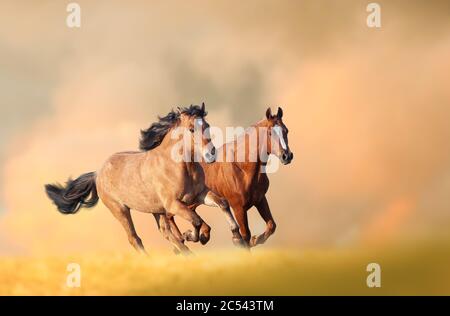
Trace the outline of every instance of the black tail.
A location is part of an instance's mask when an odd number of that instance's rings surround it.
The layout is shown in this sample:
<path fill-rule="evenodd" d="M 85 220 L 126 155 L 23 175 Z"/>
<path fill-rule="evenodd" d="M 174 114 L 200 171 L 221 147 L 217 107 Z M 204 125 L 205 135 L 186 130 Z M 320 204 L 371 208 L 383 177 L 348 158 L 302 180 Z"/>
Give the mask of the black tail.
<path fill-rule="evenodd" d="M 45 185 L 45 189 L 48 196 L 57 207 L 58 211 L 64 214 L 75 214 L 81 207 L 85 207 L 89 208 L 95 206 L 97 203 L 99 198 L 97 193 L 95 179 L 96 181 L 96 176 L 95 172 L 91 172 L 82 175 L 75 180 L 69 179 L 65 186 L 58 184 L 49 184 Z"/>

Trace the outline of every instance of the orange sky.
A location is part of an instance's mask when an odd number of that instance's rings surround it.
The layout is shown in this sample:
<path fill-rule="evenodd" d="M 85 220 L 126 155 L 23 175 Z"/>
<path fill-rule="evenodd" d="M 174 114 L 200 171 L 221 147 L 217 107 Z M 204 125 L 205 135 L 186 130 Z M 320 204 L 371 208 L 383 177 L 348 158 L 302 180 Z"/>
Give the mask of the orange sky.
<path fill-rule="evenodd" d="M 434 1 L 433 5 L 420 1 L 379 1 L 382 9 L 382 29 L 371 29 L 366 26 L 366 2 L 304 1 L 247 1 L 243 3 L 224 1 L 135 1 L 126 5 L 120 1 L 79 1 L 82 9 L 82 28 L 76 30 L 65 27 L 65 2 L 50 2 L 3 1 L 0 7 L 0 118 L 1 205 L 0 218 L 0 253 L 58 252 L 128 249 L 125 233 L 103 205 L 73 216 L 61 216 L 44 195 L 43 185 L 100 168 L 103 161 L 113 152 L 137 149 L 139 131 L 175 106 L 205 101 L 209 111 L 208 122 L 221 126 L 247 126 L 261 119 L 267 105 L 283 106 L 291 150 L 295 153 L 295 161 L 271 176 L 269 201 L 279 228 L 266 247 L 290 246 L 347 245 L 401 238 L 413 238 L 419 234 L 446 231 L 450 220 L 448 197 L 450 186 L 450 126 L 447 121 L 450 116 L 450 26 L 448 1 Z M 231 245 L 227 224 L 216 209 L 201 208 L 200 212 L 213 228 L 210 248 Z M 150 215 L 135 215 L 137 228 L 149 248 L 165 246 Z M 264 230 L 263 222 L 253 210 L 250 221 L 255 234 Z"/>

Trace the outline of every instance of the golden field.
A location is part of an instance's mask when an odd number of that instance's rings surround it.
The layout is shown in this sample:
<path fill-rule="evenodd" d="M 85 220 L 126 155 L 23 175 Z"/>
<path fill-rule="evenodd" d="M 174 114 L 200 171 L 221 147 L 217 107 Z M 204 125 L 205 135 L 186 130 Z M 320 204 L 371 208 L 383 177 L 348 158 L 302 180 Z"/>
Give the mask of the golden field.
<path fill-rule="evenodd" d="M 256 249 L 251 254 L 236 250 L 226 250 L 215 252 L 203 252 L 188 258 L 154 250 L 148 257 L 130 253 L 125 254 L 77 255 L 65 257 L 4 257 L 0 259 L 0 295 L 7 295 L 402 295 L 450 295 L 450 243 L 423 243 L 412 247 L 393 247 L 389 249 L 355 249 L 277 250 Z M 381 264 L 381 288 L 367 288 L 366 283 L 366 265 L 372 261 Z M 67 265 L 73 261 L 81 266 L 81 285 L 78 289 L 66 287 Z"/>

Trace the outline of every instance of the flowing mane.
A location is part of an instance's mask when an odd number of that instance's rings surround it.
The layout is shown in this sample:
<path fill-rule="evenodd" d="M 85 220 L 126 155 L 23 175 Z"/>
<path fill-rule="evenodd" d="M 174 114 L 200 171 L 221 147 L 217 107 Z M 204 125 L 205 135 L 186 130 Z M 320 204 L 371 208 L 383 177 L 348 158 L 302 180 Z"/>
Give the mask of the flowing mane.
<path fill-rule="evenodd" d="M 148 151 L 160 145 L 168 131 L 178 123 L 181 114 L 185 114 L 189 116 L 198 117 L 204 118 L 207 114 L 203 106 L 201 107 L 197 105 L 191 105 L 188 107 L 180 107 L 175 111 L 173 110 L 163 117 L 158 117 L 158 122 L 152 123 L 150 127 L 145 130 L 141 130 L 141 137 L 139 145 L 140 150 L 144 151 Z"/>

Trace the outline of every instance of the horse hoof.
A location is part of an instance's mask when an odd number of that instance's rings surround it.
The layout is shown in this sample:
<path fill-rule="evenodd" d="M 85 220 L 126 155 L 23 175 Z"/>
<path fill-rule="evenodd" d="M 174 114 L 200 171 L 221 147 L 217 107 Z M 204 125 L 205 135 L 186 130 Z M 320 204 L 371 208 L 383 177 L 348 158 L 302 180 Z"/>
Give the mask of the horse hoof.
<path fill-rule="evenodd" d="M 173 251 L 175 255 L 180 255 L 181 254 L 180 250 L 176 249 L 178 248 L 173 248 Z"/>
<path fill-rule="evenodd" d="M 188 250 L 184 250 L 180 252 L 183 256 L 187 257 L 192 256 L 194 256 L 194 253 L 192 251 Z"/>
<path fill-rule="evenodd" d="M 209 241 L 210 237 L 211 236 L 201 233 L 200 236 L 200 242 L 203 246 L 204 245 Z"/>
<path fill-rule="evenodd" d="M 239 238 L 237 238 L 233 237 L 232 240 L 234 245 L 240 246 L 238 245 L 243 245 L 243 239 Z"/>
<path fill-rule="evenodd" d="M 188 249 L 183 249 L 173 248 L 173 251 L 175 255 L 179 255 L 188 256 L 194 255 L 194 253 Z"/>
<path fill-rule="evenodd" d="M 257 244 L 257 236 L 252 236 L 251 241 L 250 239 L 249 246 L 251 247 L 255 247 Z"/>
<path fill-rule="evenodd" d="M 246 243 L 242 238 L 238 238 L 234 237 L 233 238 L 232 240 L 234 245 L 240 248 L 249 248 L 249 247 Z"/>

